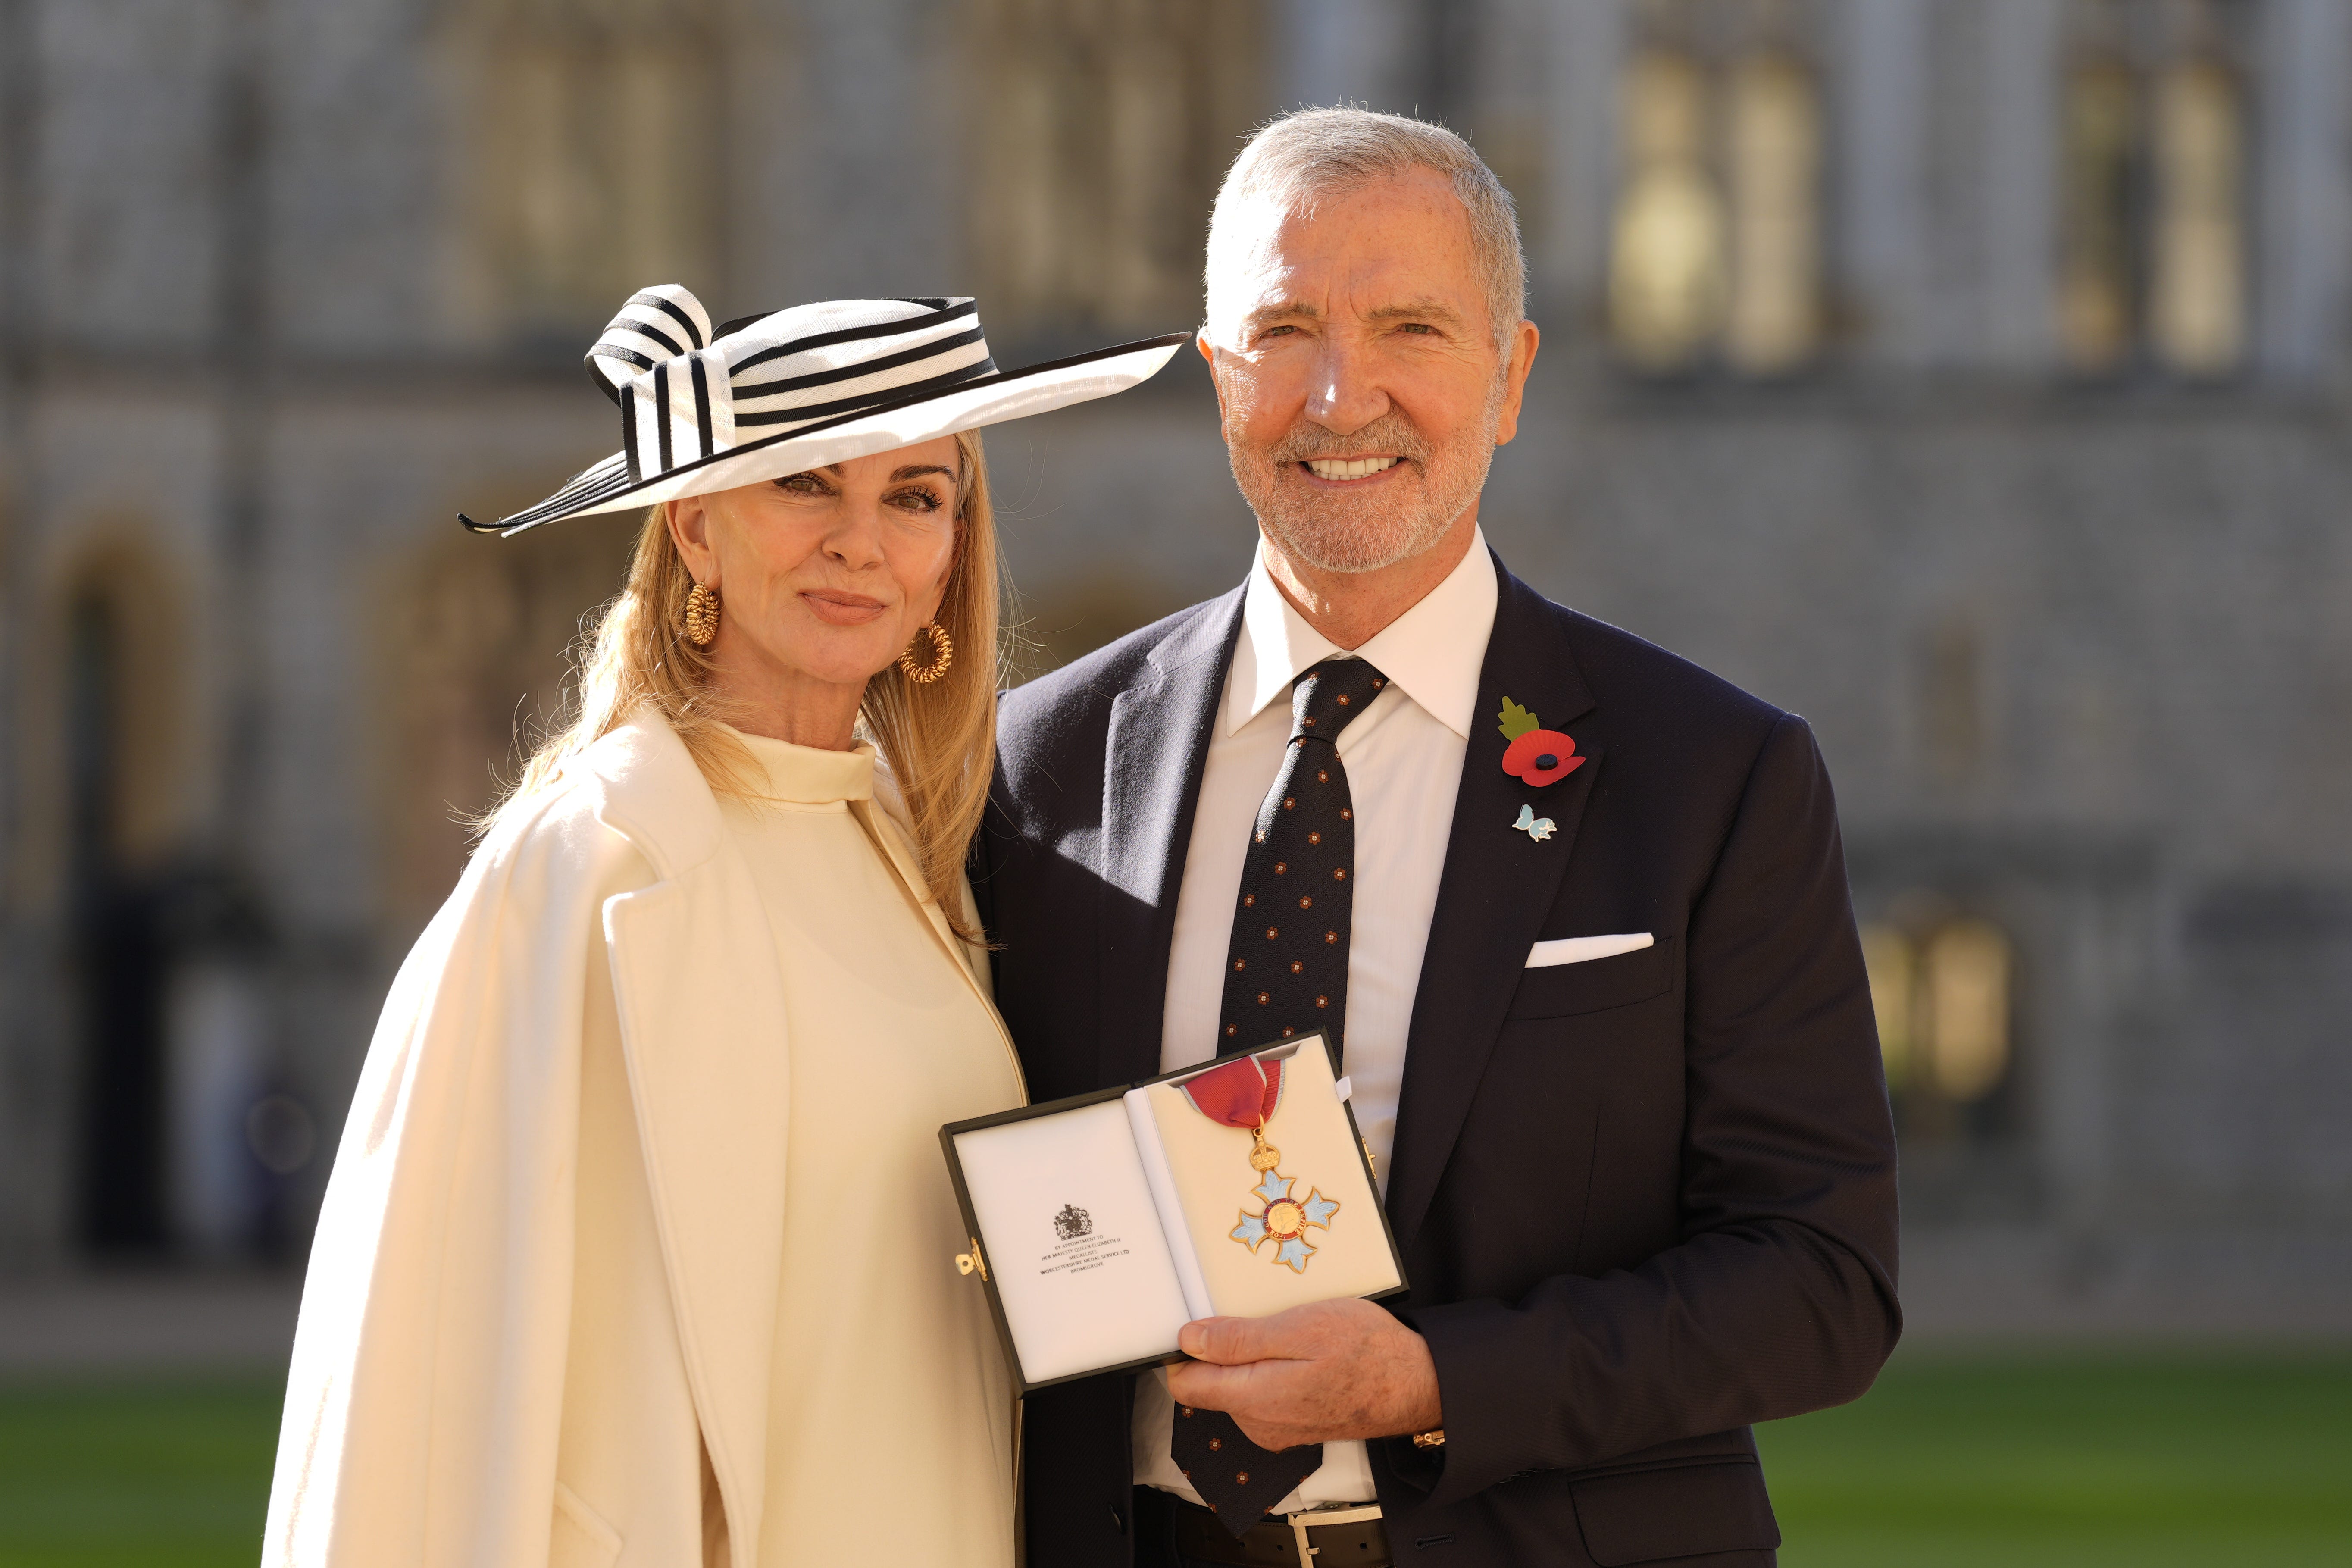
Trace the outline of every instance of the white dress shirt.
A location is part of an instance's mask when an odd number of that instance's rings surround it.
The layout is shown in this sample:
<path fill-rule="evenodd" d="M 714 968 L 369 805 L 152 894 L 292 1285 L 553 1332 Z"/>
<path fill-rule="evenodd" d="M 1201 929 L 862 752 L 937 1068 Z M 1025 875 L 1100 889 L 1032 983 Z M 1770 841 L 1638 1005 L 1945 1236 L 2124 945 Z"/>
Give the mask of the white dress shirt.
<path fill-rule="evenodd" d="M 1412 1006 L 1451 832 L 1452 819 L 1499 590 L 1481 531 L 1462 563 L 1427 595 L 1355 651 L 1388 677 L 1388 686 L 1337 740 L 1356 814 L 1354 883 L 1342 1069 L 1352 1081 L 1352 1106 L 1385 1191 Z M 1262 546 L 1246 584 L 1242 625 L 1210 741 L 1173 926 L 1160 1068 L 1168 1072 L 1214 1058 L 1234 913 L 1254 821 L 1289 745 L 1292 682 L 1319 660 L 1345 653 L 1315 631 L 1280 593 L 1267 571 Z M 1137 1480 L 1201 1502 L 1170 1454 L 1173 1406 L 1164 1369 L 1139 1374 L 1133 1429 Z M 1363 1443 L 1327 1443 L 1323 1465 L 1277 1506 L 1277 1512 L 1375 1499 Z"/>

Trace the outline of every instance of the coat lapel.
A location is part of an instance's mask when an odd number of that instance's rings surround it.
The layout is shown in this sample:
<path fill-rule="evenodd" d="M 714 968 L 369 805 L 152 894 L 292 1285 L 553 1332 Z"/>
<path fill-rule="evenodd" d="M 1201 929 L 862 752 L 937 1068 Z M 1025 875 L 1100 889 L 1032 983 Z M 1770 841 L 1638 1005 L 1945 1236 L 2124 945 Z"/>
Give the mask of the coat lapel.
<path fill-rule="evenodd" d="M 1597 706 L 1570 651 L 1559 616 L 1542 597 L 1505 571 L 1496 560 L 1501 589 L 1494 627 L 1482 666 L 1476 722 L 1470 734 L 1444 866 L 1411 1021 L 1387 1205 L 1401 1248 L 1408 1248 L 1429 1206 L 1483 1074 L 1531 947 L 1569 867 L 1582 815 L 1604 762 L 1580 724 Z M 1544 728 L 1569 732 L 1586 763 L 1550 786 L 1538 788 L 1503 772 L 1499 716 L 1505 696 L 1535 712 Z M 1540 843 L 1513 826 L 1523 805 L 1554 823 L 1552 836 Z"/>
<path fill-rule="evenodd" d="M 972 960 L 972 949 L 957 937 L 940 904 L 932 897 L 930 887 L 909 836 L 895 816 L 878 798 L 849 803 L 853 814 L 893 867 L 905 891 L 961 974 L 994 1017 L 993 999 Z"/>
<path fill-rule="evenodd" d="M 764 1494 L 768 1405 L 782 1238 L 789 1089 L 783 987 L 770 926 L 750 872 L 738 857 L 720 852 L 724 834 L 715 800 L 690 756 L 665 721 L 641 720 L 607 737 L 591 761 L 605 784 L 598 816 L 645 853 L 660 881 L 608 901 L 603 912 L 625 1058 L 688 1376 L 740 1558 L 759 1537 Z"/>
<path fill-rule="evenodd" d="M 1244 588 L 1202 607 L 1148 656 L 1153 677 L 1117 695 L 1112 704 L 1106 742 L 1100 875 L 1102 903 L 1097 931 L 1101 1008 L 1098 1080 L 1108 1086 L 1157 1074 L 1169 958 L 1176 907 L 1207 751 L 1241 622 Z"/>

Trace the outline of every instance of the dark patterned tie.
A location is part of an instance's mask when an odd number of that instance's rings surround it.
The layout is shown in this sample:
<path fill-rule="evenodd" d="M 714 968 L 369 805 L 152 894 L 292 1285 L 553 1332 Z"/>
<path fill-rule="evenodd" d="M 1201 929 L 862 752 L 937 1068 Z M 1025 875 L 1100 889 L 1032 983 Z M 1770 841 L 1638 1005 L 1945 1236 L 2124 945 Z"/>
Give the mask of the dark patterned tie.
<path fill-rule="evenodd" d="M 1221 1019 L 1220 1054 L 1251 1050 L 1281 1037 L 1325 1027 L 1336 1046 L 1343 1037 L 1353 889 L 1355 832 L 1351 794 L 1335 744 L 1341 730 L 1368 708 L 1387 681 L 1378 669 L 1358 658 L 1330 658 L 1313 666 L 1294 683 L 1292 735 L 1281 766 L 1257 816 L 1244 867 L 1228 956 Z M 1276 1453 L 1256 1446 L 1222 1412 L 1179 1406 L 1174 1420 L 1171 1454 L 1186 1477 L 1228 1528 L 1238 1536 L 1321 1465 L 1321 1445 L 1307 1445 Z"/>

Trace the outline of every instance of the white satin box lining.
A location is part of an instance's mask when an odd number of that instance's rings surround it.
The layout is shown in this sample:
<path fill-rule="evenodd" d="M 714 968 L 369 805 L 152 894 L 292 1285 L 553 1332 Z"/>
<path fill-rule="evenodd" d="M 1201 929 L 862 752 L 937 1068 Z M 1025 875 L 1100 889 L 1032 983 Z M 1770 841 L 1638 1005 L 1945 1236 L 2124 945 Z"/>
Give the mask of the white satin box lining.
<path fill-rule="evenodd" d="M 1538 942 L 1532 945 L 1526 966 L 1529 968 L 1555 966 L 1591 961 L 1653 947 L 1654 933 L 1640 932 L 1585 936 Z"/>

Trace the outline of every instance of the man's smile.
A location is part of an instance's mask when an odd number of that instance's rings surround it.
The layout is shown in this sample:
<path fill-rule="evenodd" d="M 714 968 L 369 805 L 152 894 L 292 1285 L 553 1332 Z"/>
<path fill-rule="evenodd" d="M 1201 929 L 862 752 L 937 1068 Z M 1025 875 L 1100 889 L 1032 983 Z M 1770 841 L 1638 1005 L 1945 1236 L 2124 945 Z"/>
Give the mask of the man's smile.
<path fill-rule="evenodd" d="M 1316 479 L 1336 483 L 1354 483 L 1380 476 L 1402 462 L 1403 458 L 1393 455 L 1354 458 L 1309 458 L 1300 464 Z"/>

